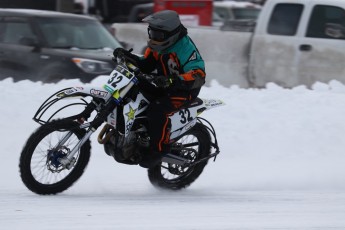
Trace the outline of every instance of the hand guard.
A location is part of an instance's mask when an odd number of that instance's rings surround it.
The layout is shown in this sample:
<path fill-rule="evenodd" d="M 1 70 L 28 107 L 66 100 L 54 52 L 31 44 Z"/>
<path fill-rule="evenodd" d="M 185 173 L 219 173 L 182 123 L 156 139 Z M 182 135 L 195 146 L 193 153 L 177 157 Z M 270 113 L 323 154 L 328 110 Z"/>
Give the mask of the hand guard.
<path fill-rule="evenodd" d="M 154 84 L 158 87 L 161 88 L 167 88 L 172 85 L 174 78 L 173 76 L 166 76 L 158 75 L 160 76 L 155 76 L 152 82 Z"/>
<path fill-rule="evenodd" d="M 131 61 L 135 61 L 135 60 L 137 56 L 131 53 L 133 50 L 134 49 L 127 50 L 123 48 L 116 48 L 113 52 L 113 57 L 114 55 L 113 61 L 114 59 L 114 62 L 117 57 L 121 58 L 119 57 L 124 57 L 126 59 Z"/>

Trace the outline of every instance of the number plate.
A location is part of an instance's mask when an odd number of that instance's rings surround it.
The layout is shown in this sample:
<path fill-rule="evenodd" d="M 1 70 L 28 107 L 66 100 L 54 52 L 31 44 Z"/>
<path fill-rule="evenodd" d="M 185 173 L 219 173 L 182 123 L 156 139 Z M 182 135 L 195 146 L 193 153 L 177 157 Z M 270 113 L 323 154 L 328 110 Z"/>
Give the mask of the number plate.
<path fill-rule="evenodd" d="M 110 75 L 110 77 L 107 82 L 104 86 L 104 89 L 110 93 L 113 94 L 117 91 L 129 84 L 129 83 L 134 76 L 135 75 L 122 66 L 118 65 L 113 71 Z"/>

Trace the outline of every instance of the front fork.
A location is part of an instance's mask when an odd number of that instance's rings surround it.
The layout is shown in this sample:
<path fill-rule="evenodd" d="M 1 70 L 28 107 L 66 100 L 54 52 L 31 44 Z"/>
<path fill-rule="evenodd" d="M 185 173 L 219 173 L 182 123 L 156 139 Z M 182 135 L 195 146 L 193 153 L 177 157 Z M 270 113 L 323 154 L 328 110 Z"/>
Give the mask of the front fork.
<path fill-rule="evenodd" d="M 74 155 L 78 152 L 81 147 L 91 136 L 97 129 L 106 119 L 107 117 L 115 107 L 116 103 L 112 101 L 109 101 L 109 102 L 92 122 L 83 124 L 80 125 L 79 128 L 84 129 L 88 128 L 88 129 L 85 135 L 84 135 L 67 155 L 67 156 L 58 159 L 58 160 L 62 165 L 64 168 L 71 169 L 73 166 L 76 160 L 75 161 Z M 57 149 L 61 146 L 65 144 L 66 142 L 71 136 L 73 134 L 70 130 L 55 147 L 55 149 Z"/>
<path fill-rule="evenodd" d="M 79 129 L 80 128 L 89 128 L 85 135 L 83 137 L 76 145 L 68 154 L 67 156 L 58 160 L 63 166 L 65 168 L 70 169 L 74 166 L 75 160 L 74 156 L 78 151 L 81 147 L 90 137 L 102 124 L 107 118 L 110 113 L 114 110 L 117 105 L 121 103 L 122 99 L 128 92 L 136 83 L 136 80 L 134 80 L 131 82 L 125 87 L 121 90 L 119 94 L 115 99 L 111 97 L 102 110 L 92 122 L 80 125 Z M 66 135 L 58 144 L 55 148 L 57 148 L 60 146 L 64 145 L 65 142 L 71 137 L 72 133 L 71 131 L 66 134 Z"/>
<path fill-rule="evenodd" d="M 58 160 L 62 165 L 64 168 L 71 169 L 73 166 L 75 162 L 75 160 L 74 156 L 85 142 L 89 139 L 92 134 L 94 133 L 95 129 L 92 128 L 91 127 L 83 137 L 74 147 L 68 154 L 66 157 L 58 159 Z M 58 144 L 59 145 L 55 146 L 55 149 L 59 147 L 60 146 L 64 145 L 66 141 L 70 138 L 73 133 L 70 131 L 69 131 Z M 86 128 L 90 127 L 90 123 L 88 123 L 80 126 L 80 128 Z"/>

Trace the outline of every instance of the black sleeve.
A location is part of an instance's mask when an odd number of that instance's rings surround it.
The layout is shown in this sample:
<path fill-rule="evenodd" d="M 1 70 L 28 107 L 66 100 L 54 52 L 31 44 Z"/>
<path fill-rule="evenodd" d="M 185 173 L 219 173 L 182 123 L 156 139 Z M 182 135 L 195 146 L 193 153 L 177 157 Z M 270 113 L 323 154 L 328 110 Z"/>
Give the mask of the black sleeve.
<path fill-rule="evenodd" d="M 138 57 L 137 61 L 137 65 L 140 70 L 144 73 L 149 74 L 156 69 L 156 61 L 152 53 L 152 52 L 146 57 Z"/>

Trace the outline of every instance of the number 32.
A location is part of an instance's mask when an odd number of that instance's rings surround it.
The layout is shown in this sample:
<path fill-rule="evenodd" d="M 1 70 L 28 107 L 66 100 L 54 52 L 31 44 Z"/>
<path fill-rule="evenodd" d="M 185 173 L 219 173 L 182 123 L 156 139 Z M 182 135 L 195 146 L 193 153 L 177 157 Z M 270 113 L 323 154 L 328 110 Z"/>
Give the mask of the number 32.
<path fill-rule="evenodd" d="M 183 109 L 185 110 L 181 110 L 179 113 L 179 114 L 181 117 L 180 123 L 181 122 L 182 124 L 186 124 L 185 123 L 190 121 L 194 119 L 191 116 L 189 109 Z"/>

